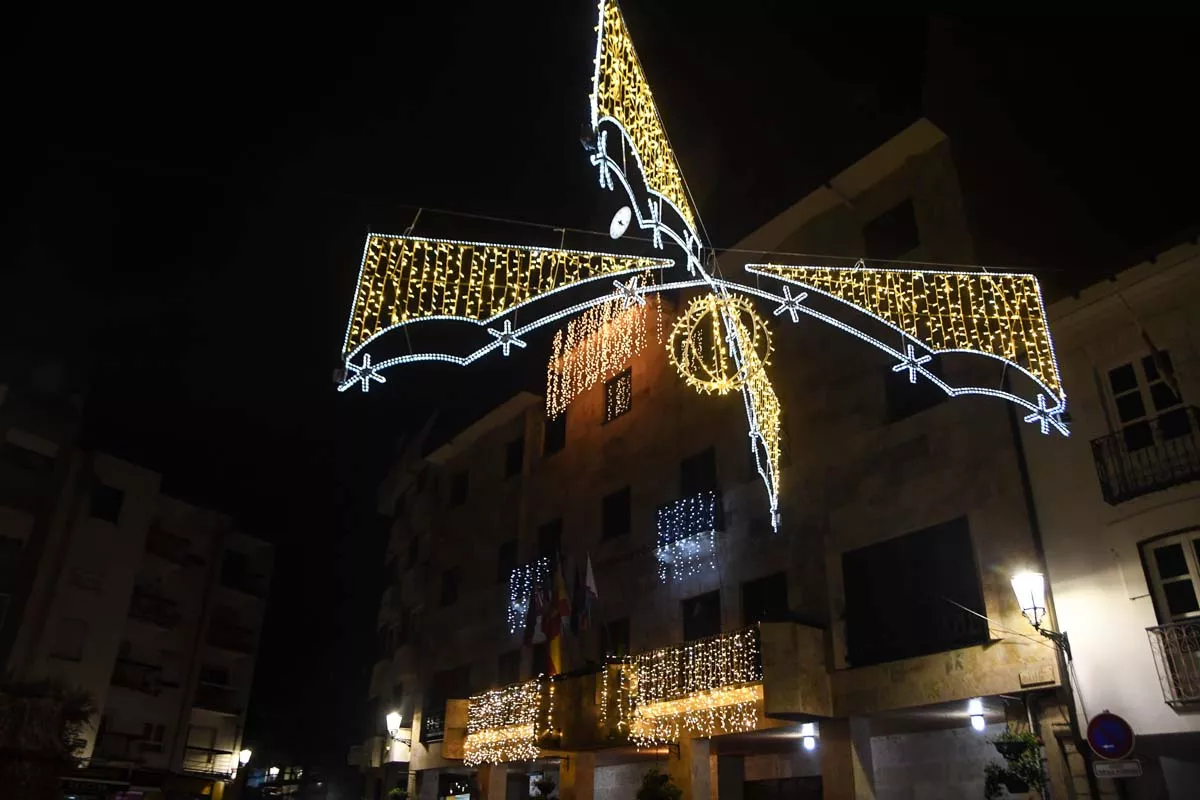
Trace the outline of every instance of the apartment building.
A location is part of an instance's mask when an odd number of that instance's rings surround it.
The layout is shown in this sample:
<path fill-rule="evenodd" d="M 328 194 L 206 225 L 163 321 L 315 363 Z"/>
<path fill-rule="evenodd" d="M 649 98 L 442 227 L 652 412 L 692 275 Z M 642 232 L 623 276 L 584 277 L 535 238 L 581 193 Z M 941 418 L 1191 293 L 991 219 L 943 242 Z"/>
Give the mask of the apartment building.
<path fill-rule="evenodd" d="M 0 620 L 1 653 L 6 669 L 22 679 L 56 678 L 88 692 L 98 710 L 94 725 L 85 731 L 82 754 L 88 767 L 64 779 L 77 796 L 104 796 L 102 789 L 159 792 L 166 796 L 211 793 L 229 778 L 236 765 L 274 554 L 269 544 L 237 530 L 228 516 L 163 495 L 159 473 L 102 453 L 75 448 L 69 418 L 55 418 L 53 395 L 10 384 L 0 390 L 0 431 L 4 492 L 0 500 L 0 542 L 8 612 Z"/>
<path fill-rule="evenodd" d="M 1191 797 L 1200 783 L 1200 720 L 1194 713 L 1200 698 L 1200 418 L 1193 403 L 1200 394 L 1200 249 L 1193 241 L 1173 248 L 1049 307 L 1062 372 L 1071 392 L 1073 437 L 1053 446 L 1025 433 L 1025 442 L 1047 561 L 1057 626 L 1070 637 L 1077 713 L 1085 720 L 1107 709 L 1127 719 L 1136 734 L 1134 754 L 1144 774 L 1126 780 L 1126 798 Z"/>
<path fill-rule="evenodd" d="M 1041 563 L 1020 457 L 1018 419 L 1004 401 L 979 397 L 954 399 L 893 371 L 889 359 L 836 329 L 776 316 L 771 376 L 783 408 L 782 527 L 776 535 L 750 454 L 741 399 L 699 395 L 680 380 L 663 347 L 652 341 L 617 376 L 573 399 L 564 417 L 547 420 L 542 399 L 528 392 L 514 397 L 423 458 L 398 464 L 380 490 L 380 509 L 394 518 L 378 621 L 379 657 L 371 674 L 369 736 L 355 753 L 368 776 L 368 797 L 381 798 L 395 786 L 428 800 L 477 791 L 490 798 L 530 796 L 530 776 L 552 775 L 561 798 L 628 797 L 651 766 L 667 771 L 688 797 L 981 797 L 986 763 L 999 760 L 989 740 L 1011 723 L 1033 727 L 1046 739 L 1072 736 L 1059 700 L 1058 653 L 1025 622 L 1010 587 L 1011 575 Z M 861 254 L 878 264 L 899 259 L 960 264 L 978 261 L 949 143 L 940 130 L 922 119 L 748 237 L 737 250 Z M 544 643 L 527 645 L 522 635 L 523 587 L 559 554 L 570 580 L 591 561 L 597 594 L 591 630 L 564 637 L 565 673 L 550 684 L 549 723 L 536 760 L 471 768 L 463 758 L 470 696 L 532 679 L 545 661 Z M 683 732 L 665 746 L 636 748 L 621 700 L 629 659 L 652 658 L 676 671 L 661 680 L 687 683 L 684 664 L 709 651 L 726 653 L 760 684 L 749 732 L 700 738 Z M 946 358 L 937 368 L 963 378 L 994 365 Z M 1049 746 L 1051 780 L 1065 791 L 1071 766 Z M 696 530 L 664 532 L 659 522 L 682 514 Z M 664 330 L 688 297 L 662 300 Z M 722 268 L 737 271 L 751 256 L 724 253 Z"/>

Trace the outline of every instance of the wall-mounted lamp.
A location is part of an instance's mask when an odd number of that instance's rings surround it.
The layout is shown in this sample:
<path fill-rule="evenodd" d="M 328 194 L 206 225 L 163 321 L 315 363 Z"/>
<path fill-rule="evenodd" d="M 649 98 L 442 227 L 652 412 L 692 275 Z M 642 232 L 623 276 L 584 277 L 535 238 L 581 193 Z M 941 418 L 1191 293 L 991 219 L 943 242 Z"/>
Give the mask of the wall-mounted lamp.
<path fill-rule="evenodd" d="M 984 715 L 984 710 L 981 698 L 974 698 L 968 701 L 968 712 L 971 726 L 976 732 L 983 732 L 986 726 L 986 721 Z"/>
<path fill-rule="evenodd" d="M 1069 641 L 1066 633 L 1045 629 L 1041 626 L 1047 612 L 1045 596 L 1045 579 L 1041 573 L 1023 572 L 1013 577 L 1011 583 L 1023 615 L 1040 634 L 1053 642 L 1064 654 L 1069 662 L 1071 655 Z"/>
<path fill-rule="evenodd" d="M 810 722 L 801 724 L 800 734 L 802 738 L 802 746 L 807 751 L 814 751 L 817 745 L 817 736 L 816 725 Z"/>
<path fill-rule="evenodd" d="M 252 756 L 252 751 L 249 749 L 242 749 L 239 753 L 238 757 L 241 765 L 244 766 L 248 763 Z"/>
<path fill-rule="evenodd" d="M 268 775 L 272 778 L 278 777 L 280 773 L 280 768 L 276 766 L 273 766 L 268 769 Z"/>

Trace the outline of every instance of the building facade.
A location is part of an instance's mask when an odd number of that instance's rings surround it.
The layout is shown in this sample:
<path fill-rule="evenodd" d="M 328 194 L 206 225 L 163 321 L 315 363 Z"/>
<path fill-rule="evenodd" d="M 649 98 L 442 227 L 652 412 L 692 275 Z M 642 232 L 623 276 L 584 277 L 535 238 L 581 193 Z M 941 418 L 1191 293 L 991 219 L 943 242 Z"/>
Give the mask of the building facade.
<path fill-rule="evenodd" d="M 87 692 L 97 710 L 94 724 L 84 731 L 83 757 L 87 766 L 67 784 L 103 796 L 101 787 L 146 791 L 147 796 L 210 793 L 228 781 L 236 766 L 273 561 L 272 546 L 237 530 L 229 517 L 163 495 L 159 473 L 102 453 L 76 448 L 70 418 L 47 412 L 64 409 L 45 394 L 19 386 L 0 387 L 0 431 L 4 492 L 0 502 L 0 532 L 6 613 L 0 619 L 3 664 L 14 677 L 27 680 L 54 678 Z"/>
<path fill-rule="evenodd" d="M 646 347 L 608 380 L 573 399 L 564 417 L 549 420 L 539 396 L 519 394 L 426 456 L 398 464 L 380 491 L 380 509 L 394 518 L 386 565 L 389 581 L 378 616 L 379 658 L 372 670 L 367 738 L 354 755 L 368 775 L 368 797 L 378 800 L 397 786 L 428 800 L 473 792 L 492 798 L 529 796 L 531 776 L 552 775 L 562 798 L 631 797 L 649 767 L 669 772 L 686 797 L 982 797 L 985 764 L 999 760 L 988 739 L 1012 723 L 1048 737 L 1072 737 L 1059 696 L 1058 654 L 1023 619 L 1010 587 L 1011 575 L 1042 563 L 1014 411 L 999 399 L 954 399 L 895 372 L 886 357 L 834 328 L 770 316 L 777 333 L 770 372 L 783 409 L 782 526 L 774 535 L 761 483 L 751 459 L 740 397 L 699 395 L 681 381 L 653 329 L 667 330 L 689 297 L 664 297 Z M 977 261 L 948 140 L 934 125 L 921 120 L 721 256 L 723 269 L 741 269 L 744 251 L 858 253 L 877 263 L 901 260 L 961 264 Z M 473 768 L 467 731 L 471 696 L 534 679 L 543 669 L 547 645 L 524 637 L 527 584 L 547 581 L 543 564 L 561 563 L 570 588 L 591 562 L 596 579 L 591 628 L 562 637 L 565 670 L 548 694 L 549 723 L 536 760 Z M 737 689 L 750 692 L 748 732 L 710 736 L 679 732 L 668 745 L 637 748 L 621 703 L 626 665 L 650 659 L 681 666 L 716 647 L 746 668 Z M 957 377 L 993 366 L 946 358 L 937 368 Z M 1071 763 L 1051 758 L 1050 779 L 1066 788 Z M 667 694 L 664 702 L 703 702 Z M 672 679 L 687 683 L 685 666 Z"/>
<path fill-rule="evenodd" d="M 1200 785 L 1200 722 L 1194 711 L 1200 699 L 1200 418 L 1192 404 L 1200 393 L 1200 249 L 1193 242 L 1172 249 L 1049 307 L 1064 379 L 1071 390 L 1072 438 L 1054 445 L 1025 436 L 1058 626 L 1070 636 L 1078 715 L 1085 719 L 1107 710 L 1126 718 L 1137 736 L 1133 757 L 1142 762 L 1143 776 L 1128 780 L 1126 797 L 1187 797 Z"/>

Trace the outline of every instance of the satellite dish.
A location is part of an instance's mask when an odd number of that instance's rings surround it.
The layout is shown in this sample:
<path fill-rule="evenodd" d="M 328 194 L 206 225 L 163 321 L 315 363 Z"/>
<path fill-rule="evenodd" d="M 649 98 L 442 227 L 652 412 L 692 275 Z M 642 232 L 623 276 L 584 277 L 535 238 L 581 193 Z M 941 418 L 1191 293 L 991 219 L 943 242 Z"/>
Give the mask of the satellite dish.
<path fill-rule="evenodd" d="M 629 206 L 622 206 L 615 214 L 610 223 L 609 233 L 611 238 L 615 240 L 621 237 L 626 231 L 630 223 L 632 214 Z"/>

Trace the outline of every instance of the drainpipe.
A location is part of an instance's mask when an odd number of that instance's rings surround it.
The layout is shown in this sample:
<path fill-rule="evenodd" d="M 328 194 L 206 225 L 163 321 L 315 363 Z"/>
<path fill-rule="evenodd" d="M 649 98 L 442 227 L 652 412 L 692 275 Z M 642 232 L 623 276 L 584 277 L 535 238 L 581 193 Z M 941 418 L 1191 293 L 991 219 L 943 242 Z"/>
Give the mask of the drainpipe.
<path fill-rule="evenodd" d="M 1024 497 L 1028 522 L 1039 568 L 1046 579 L 1047 594 L 1050 600 L 1048 611 L 1056 630 L 1060 630 L 1055 613 L 1055 606 L 1041 529 L 1019 422 L 1017 418 L 1014 403 L 1005 403 L 1010 426 L 1022 491 Z M 1074 693 L 1070 678 L 1069 666 L 1065 658 L 1062 648 L 1055 644 L 1056 657 L 1063 690 L 1066 696 L 1070 731 L 1076 748 L 1084 763 L 1085 775 L 1090 797 L 1094 800 L 1099 800 L 1100 794 L 1098 783 L 1093 771 L 1090 747 L 1081 735 Z M 1005 391 L 1011 391 L 1006 373 L 1002 382 Z M 1070 778 L 1070 771 L 1068 762 L 1068 778 Z"/>

